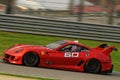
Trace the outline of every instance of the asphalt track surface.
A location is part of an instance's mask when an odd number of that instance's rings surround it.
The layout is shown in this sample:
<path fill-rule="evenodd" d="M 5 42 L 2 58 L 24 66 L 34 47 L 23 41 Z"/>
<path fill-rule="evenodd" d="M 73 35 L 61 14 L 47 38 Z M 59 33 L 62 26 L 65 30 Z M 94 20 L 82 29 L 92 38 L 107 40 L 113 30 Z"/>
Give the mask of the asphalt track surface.
<path fill-rule="evenodd" d="M 1 59 L 0 60 L 0 73 L 7 73 L 21 75 L 28 76 L 39 77 L 46 78 L 50 78 L 60 80 L 120 80 L 120 73 L 118 72 L 114 72 L 111 74 L 103 74 L 105 75 L 101 74 L 93 74 L 80 72 L 70 71 L 61 70 L 51 69 L 46 68 L 34 67 L 30 67 L 18 65 L 9 64 L 7 63 L 3 63 Z"/>

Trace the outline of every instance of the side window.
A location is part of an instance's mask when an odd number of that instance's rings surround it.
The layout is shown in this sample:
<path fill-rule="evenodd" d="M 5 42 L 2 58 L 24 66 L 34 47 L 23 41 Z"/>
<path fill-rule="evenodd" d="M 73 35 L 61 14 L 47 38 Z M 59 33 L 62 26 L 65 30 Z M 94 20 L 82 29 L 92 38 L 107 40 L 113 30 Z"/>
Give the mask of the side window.
<path fill-rule="evenodd" d="M 71 45 L 66 45 L 68 46 L 64 46 L 64 47 L 60 49 L 60 51 L 69 52 L 71 49 Z"/>
<path fill-rule="evenodd" d="M 69 52 L 78 52 L 83 51 L 88 49 L 81 46 L 72 44 L 70 45 L 68 45 L 60 49 L 60 51 Z"/>
<path fill-rule="evenodd" d="M 81 47 L 80 51 L 88 51 L 88 49 L 84 47 Z"/>
<path fill-rule="evenodd" d="M 79 52 L 79 46 L 75 45 L 72 45 L 71 48 L 71 52 Z"/>

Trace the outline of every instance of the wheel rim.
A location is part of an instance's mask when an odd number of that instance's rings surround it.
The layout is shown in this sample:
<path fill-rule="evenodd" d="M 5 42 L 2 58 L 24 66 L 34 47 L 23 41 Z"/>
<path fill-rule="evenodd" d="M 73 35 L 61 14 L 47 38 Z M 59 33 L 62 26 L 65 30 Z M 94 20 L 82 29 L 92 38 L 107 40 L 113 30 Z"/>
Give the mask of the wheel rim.
<path fill-rule="evenodd" d="M 24 57 L 24 64 L 27 66 L 36 66 L 39 61 L 39 60 L 38 56 L 34 53 L 27 53 Z"/>
<path fill-rule="evenodd" d="M 95 60 L 93 60 L 89 61 L 86 65 L 86 72 L 95 73 L 99 73 L 100 69 L 101 66 L 99 62 Z"/>

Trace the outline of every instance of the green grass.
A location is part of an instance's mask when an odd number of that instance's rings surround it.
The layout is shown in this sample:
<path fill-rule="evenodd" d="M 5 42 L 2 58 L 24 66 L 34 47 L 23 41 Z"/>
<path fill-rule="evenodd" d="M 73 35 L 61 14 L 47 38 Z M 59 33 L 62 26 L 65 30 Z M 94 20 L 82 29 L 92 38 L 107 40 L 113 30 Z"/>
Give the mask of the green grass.
<path fill-rule="evenodd" d="M 56 79 L 44 78 L 35 77 L 27 76 L 20 75 L 12 74 L 4 73 L 0 73 L 0 75 L 11 76 L 13 77 L 24 78 L 36 80 L 54 80 Z"/>
<path fill-rule="evenodd" d="M 102 41 L 86 40 L 82 39 L 68 38 L 61 37 L 45 36 L 40 35 L 24 34 L 18 33 L 6 32 L 2 32 L 1 30 L 0 35 L 0 55 L 2 56 L 5 49 L 9 48 L 10 47 L 15 44 L 28 44 L 41 45 L 45 45 L 52 42 L 59 40 L 67 40 L 65 39 L 74 40 L 79 40 L 80 43 L 93 47 L 95 47 L 101 44 L 102 43 L 109 43 L 107 44 L 115 46 L 119 49 L 118 50 L 117 52 L 113 51 L 112 57 L 114 65 L 114 70 L 120 71 L 120 43 L 106 42 Z"/>

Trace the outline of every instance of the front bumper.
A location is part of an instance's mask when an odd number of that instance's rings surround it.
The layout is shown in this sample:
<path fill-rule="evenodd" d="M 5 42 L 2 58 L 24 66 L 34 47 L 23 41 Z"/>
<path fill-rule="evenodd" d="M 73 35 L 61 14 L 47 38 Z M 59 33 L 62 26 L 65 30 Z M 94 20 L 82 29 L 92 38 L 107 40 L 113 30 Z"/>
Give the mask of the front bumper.
<path fill-rule="evenodd" d="M 6 62 L 16 64 L 22 64 L 21 57 L 19 56 L 12 55 L 8 54 L 4 54 L 3 60 Z"/>

